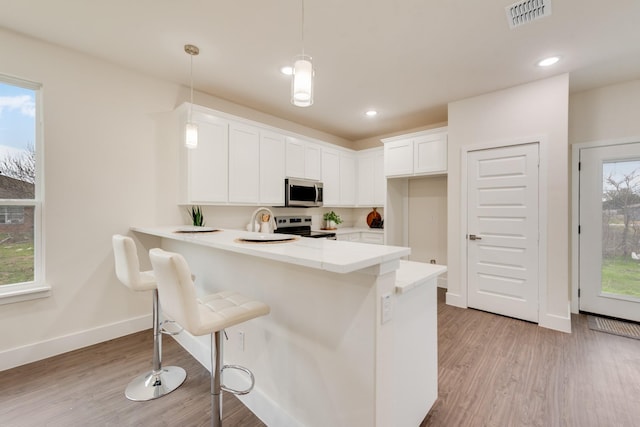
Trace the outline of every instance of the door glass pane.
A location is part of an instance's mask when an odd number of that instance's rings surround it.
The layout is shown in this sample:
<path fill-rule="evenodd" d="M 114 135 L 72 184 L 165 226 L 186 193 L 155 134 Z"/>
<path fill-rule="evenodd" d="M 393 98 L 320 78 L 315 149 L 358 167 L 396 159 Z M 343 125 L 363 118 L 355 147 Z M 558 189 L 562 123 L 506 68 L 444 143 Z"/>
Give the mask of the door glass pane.
<path fill-rule="evenodd" d="M 0 205 L 0 286 L 34 281 L 34 206 L 26 206 Z"/>
<path fill-rule="evenodd" d="M 602 279 L 601 288 L 603 293 L 626 298 L 640 298 L 640 160 L 603 162 L 602 227 Z"/>

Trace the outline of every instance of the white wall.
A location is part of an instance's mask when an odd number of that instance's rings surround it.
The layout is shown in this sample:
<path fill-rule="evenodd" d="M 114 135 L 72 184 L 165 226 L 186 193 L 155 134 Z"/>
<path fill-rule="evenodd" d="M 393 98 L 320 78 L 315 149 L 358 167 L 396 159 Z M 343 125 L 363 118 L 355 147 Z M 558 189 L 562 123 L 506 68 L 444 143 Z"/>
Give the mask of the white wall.
<path fill-rule="evenodd" d="M 571 95 L 569 105 L 569 139 L 570 143 L 598 141 L 640 136 L 640 122 L 638 113 L 640 112 L 640 80 L 632 81 L 577 93 Z"/>
<path fill-rule="evenodd" d="M 165 224 L 182 222 L 185 217 L 177 205 L 178 147 L 167 124 L 167 114 L 188 97 L 188 89 L 175 84 L 157 80 L 82 54 L 0 29 L 0 73 L 43 83 L 45 158 L 45 275 L 52 288 L 51 297 L 0 306 L 0 323 L 4 325 L 0 347 L 0 370 L 150 327 L 151 293 L 132 293 L 118 282 L 114 272 L 111 239 L 113 233 L 127 233 L 130 226 L 138 224 Z M 196 98 L 201 104 L 317 137 L 322 136 L 316 131 L 212 97 L 197 93 Z M 143 268 L 149 268 L 148 256 L 140 252 Z"/>
<path fill-rule="evenodd" d="M 437 264 L 447 265 L 447 176 L 441 176 L 437 177 L 427 177 L 411 179 L 408 181 L 409 187 L 409 246 L 411 250 L 410 260 L 429 263 L 434 258 Z"/>
<path fill-rule="evenodd" d="M 513 141 L 528 137 L 544 137 L 546 147 L 541 174 L 546 168 L 546 186 L 539 188 L 547 196 L 547 242 L 545 250 L 547 273 L 542 279 L 546 284 L 540 292 L 540 306 L 539 325 L 570 332 L 569 295 L 569 257 L 568 238 L 569 234 L 568 185 L 568 74 L 551 78 L 449 104 L 448 139 L 449 168 L 448 173 L 448 283 L 447 303 L 465 307 L 467 303 L 466 292 L 466 278 L 461 277 L 465 230 L 461 222 L 461 148 L 472 145 Z"/>

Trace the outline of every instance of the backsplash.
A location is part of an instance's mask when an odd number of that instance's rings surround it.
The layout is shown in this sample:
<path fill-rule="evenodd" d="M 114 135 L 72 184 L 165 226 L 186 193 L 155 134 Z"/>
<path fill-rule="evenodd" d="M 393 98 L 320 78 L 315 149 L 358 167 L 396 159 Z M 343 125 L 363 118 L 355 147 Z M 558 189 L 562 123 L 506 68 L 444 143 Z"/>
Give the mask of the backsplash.
<path fill-rule="evenodd" d="M 311 208 L 293 208 L 271 207 L 266 206 L 272 211 L 275 216 L 307 215 L 312 217 L 312 228 L 321 228 L 323 225 L 323 214 L 332 210 L 340 216 L 343 221 L 338 227 L 367 227 L 366 218 L 373 208 L 341 208 L 333 207 Z M 253 213 L 259 206 L 202 206 L 202 211 L 204 216 L 205 224 L 209 226 L 232 229 L 244 229 L 249 222 Z M 190 221 L 187 211 L 188 206 L 181 205 L 180 207 L 184 223 L 189 225 Z M 381 215 L 384 220 L 384 208 L 377 208 L 377 210 Z"/>

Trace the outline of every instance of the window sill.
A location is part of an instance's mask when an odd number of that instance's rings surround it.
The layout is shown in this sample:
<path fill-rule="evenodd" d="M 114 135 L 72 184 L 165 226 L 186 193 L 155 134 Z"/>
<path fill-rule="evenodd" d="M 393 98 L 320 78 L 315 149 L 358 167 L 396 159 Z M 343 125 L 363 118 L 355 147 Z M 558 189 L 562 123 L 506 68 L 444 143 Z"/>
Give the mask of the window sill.
<path fill-rule="evenodd" d="M 28 284 L 8 285 L 0 286 L 0 305 L 8 304 L 30 300 L 49 297 L 51 294 L 51 287 L 43 284 L 29 283 Z"/>

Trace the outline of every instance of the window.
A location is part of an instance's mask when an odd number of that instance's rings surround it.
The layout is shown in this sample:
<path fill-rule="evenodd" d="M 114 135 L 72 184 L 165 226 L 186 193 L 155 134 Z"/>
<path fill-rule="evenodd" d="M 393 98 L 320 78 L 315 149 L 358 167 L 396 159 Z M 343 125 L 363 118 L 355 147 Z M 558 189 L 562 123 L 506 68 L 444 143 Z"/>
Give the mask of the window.
<path fill-rule="evenodd" d="M 41 85 L 35 83 L 0 75 L 0 304 L 45 296 L 49 295 L 49 289 L 44 283 L 43 270 L 42 235 L 42 148 L 40 102 Z"/>

